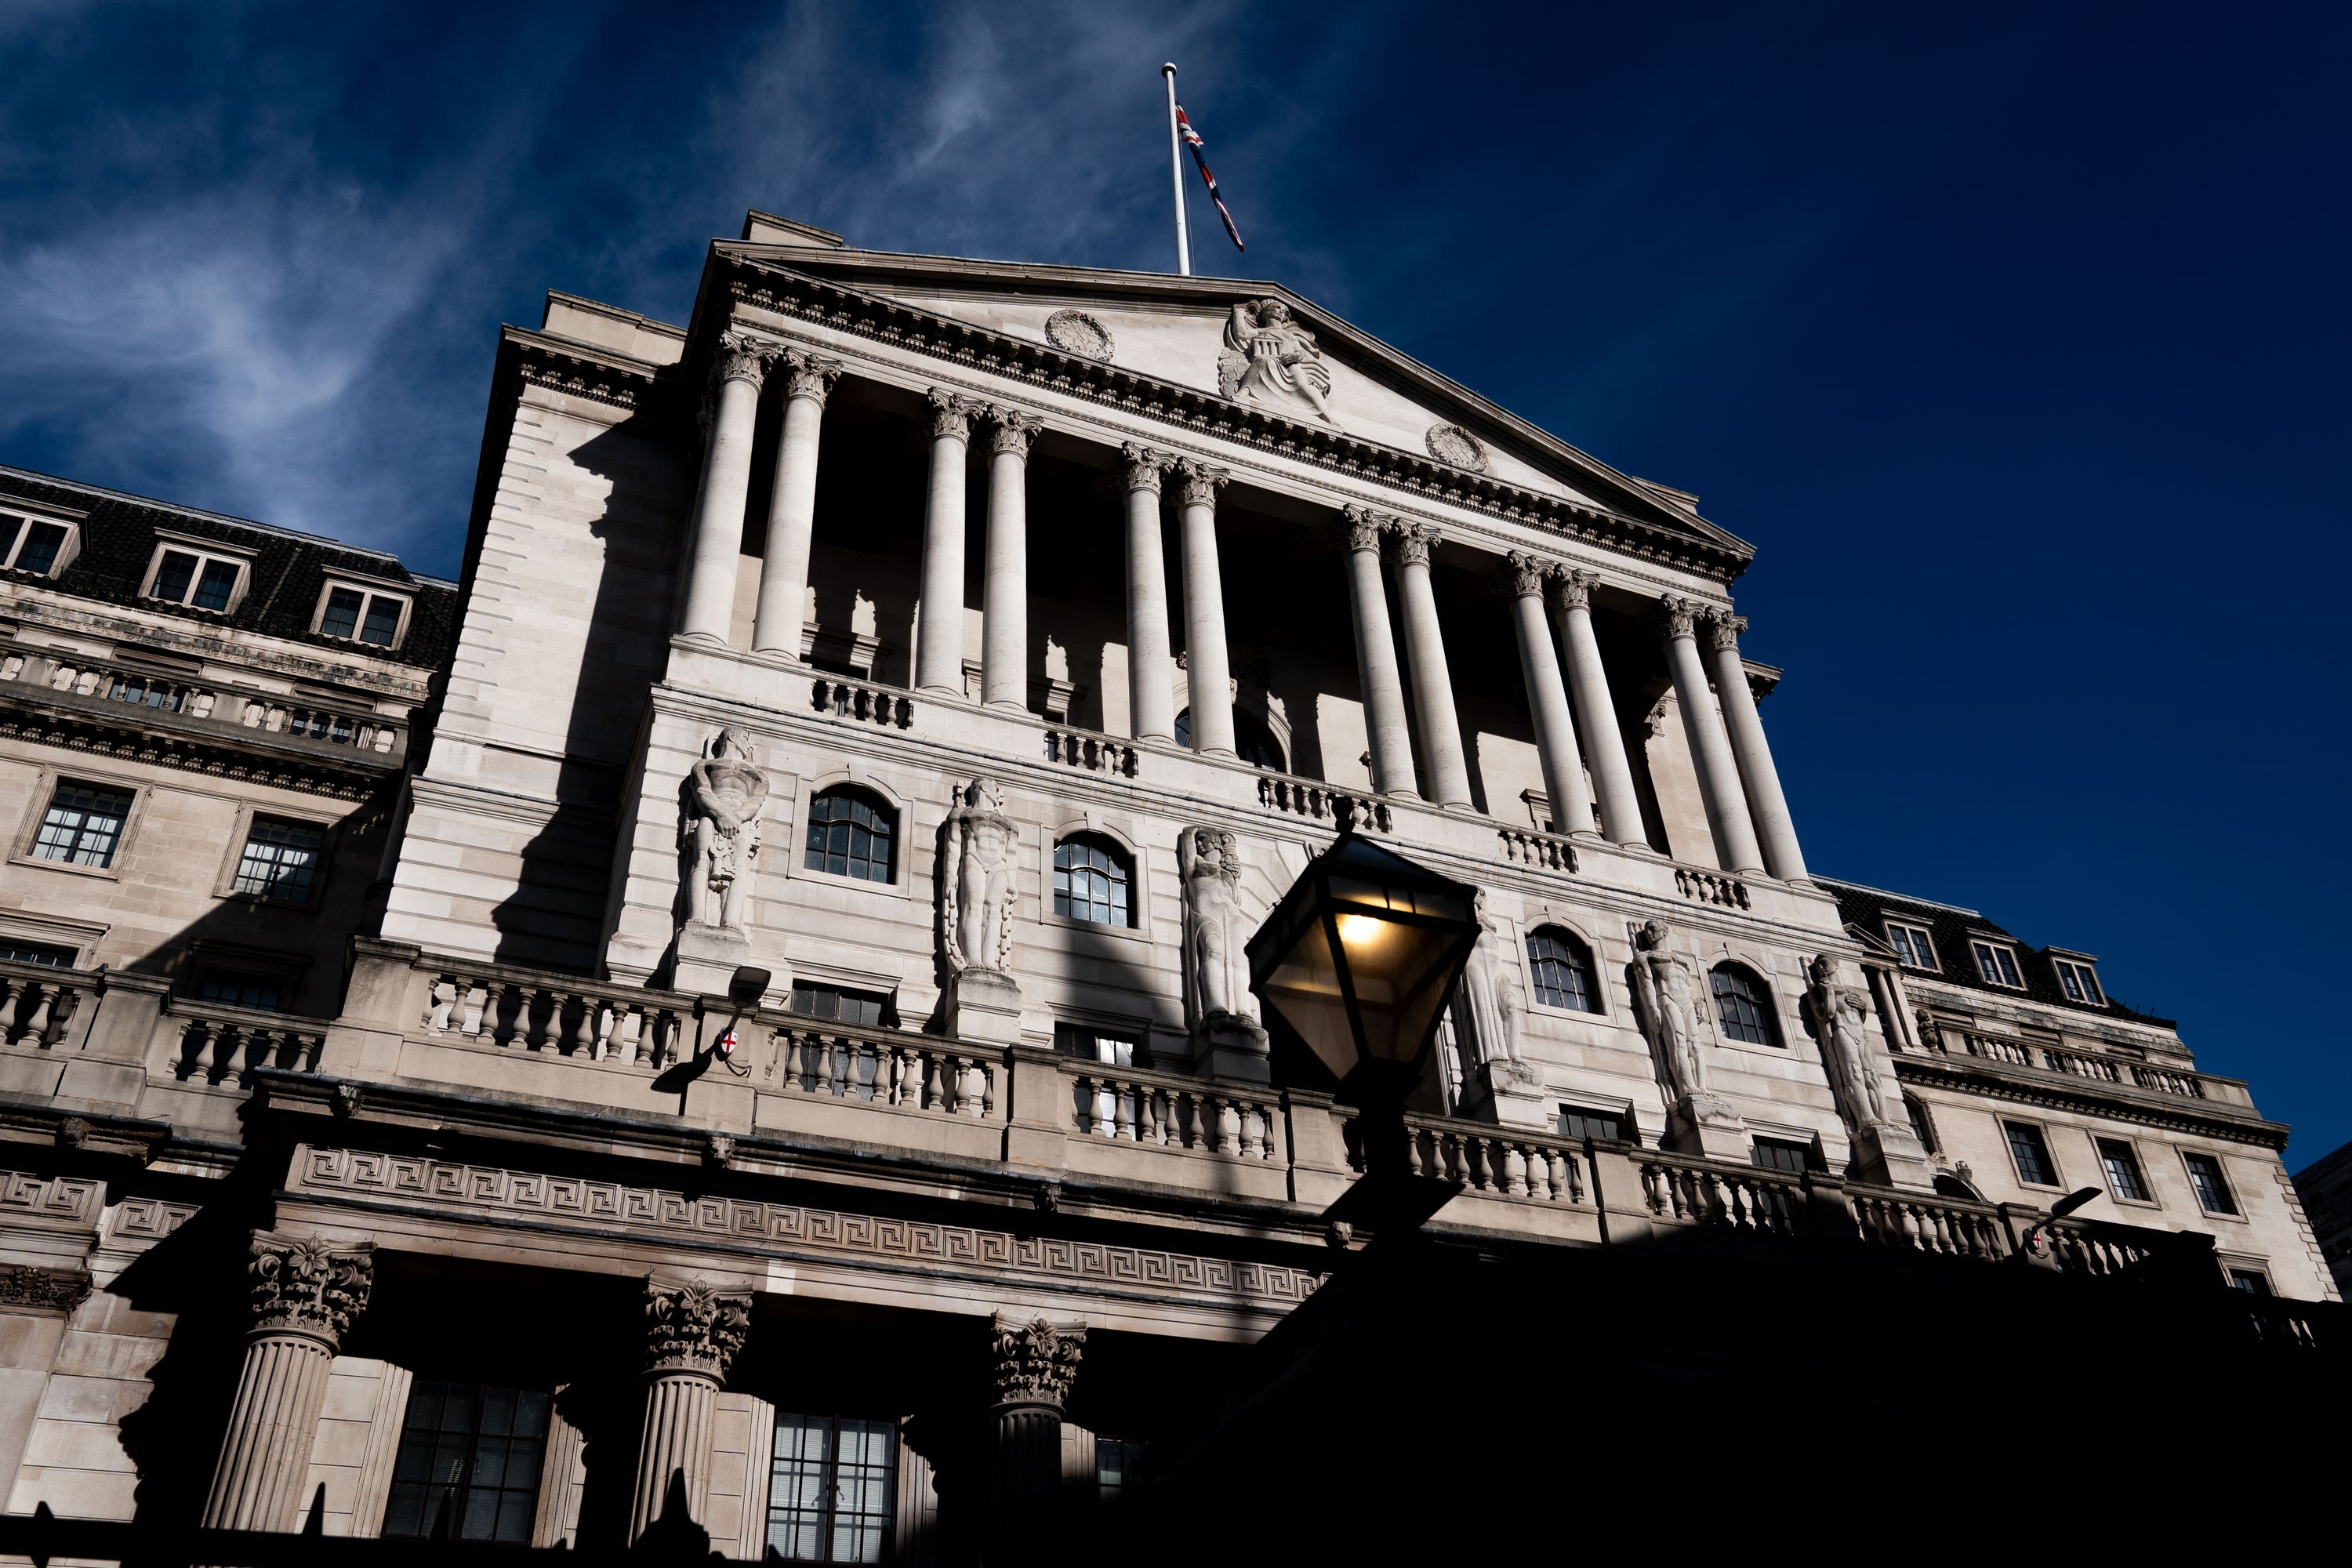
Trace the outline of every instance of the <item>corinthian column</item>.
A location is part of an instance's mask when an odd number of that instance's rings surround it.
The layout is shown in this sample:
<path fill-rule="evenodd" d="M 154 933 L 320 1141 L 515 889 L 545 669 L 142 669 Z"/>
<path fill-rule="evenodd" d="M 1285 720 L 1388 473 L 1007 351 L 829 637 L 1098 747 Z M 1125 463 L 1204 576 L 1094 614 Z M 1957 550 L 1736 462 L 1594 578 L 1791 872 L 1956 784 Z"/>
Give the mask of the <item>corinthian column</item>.
<path fill-rule="evenodd" d="M 1507 557 L 1524 682 L 1529 696 L 1532 719 L 1555 831 L 1591 837 L 1592 813 L 1585 784 L 1583 765 L 1559 664 L 1541 602 L 1550 568 L 1531 556 L 1514 552 Z"/>
<path fill-rule="evenodd" d="M 769 365 L 782 353 L 780 346 L 731 329 L 722 334 L 712 369 L 716 391 L 690 536 L 686 596 L 679 634 L 725 645 L 731 623 L 737 569 L 741 551 L 755 421 L 761 387 Z"/>
<path fill-rule="evenodd" d="M 1349 598 L 1370 742 L 1372 786 L 1377 793 L 1412 799 L 1418 795 L 1402 684 L 1389 617 L 1380 561 L 1382 534 L 1390 520 L 1358 505 L 1344 508 Z"/>
<path fill-rule="evenodd" d="M 1473 804 L 1442 635 L 1429 574 L 1429 552 L 1439 534 L 1428 524 L 1399 525 L 1396 529 L 1400 601 L 1416 710 L 1420 722 L 1430 799 L 1448 807 L 1471 810 Z"/>
<path fill-rule="evenodd" d="M 1671 595 L 1661 597 L 1665 617 L 1666 653 L 1682 719 L 1721 869 L 1752 874 L 1764 868 L 1736 766 L 1695 640 L 1696 605 Z"/>
<path fill-rule="evenodd" d="M 724 1294 L 701 1282 L 665 1283 L 649 1275 L 645 1278 L 646 1352 L 644 1419 L 628 1540 L 633 1543 L 681 1498 L 690 1519 L 701 1523 L 706 1507 L 712 1415 L 717 1393 L 746 1336 L 751 1299 L 748 1294 Z"/>
<path fill-rule="evenodd" d="M 1127 475 L 1126 546 L 1130 732 L 1137 739 L 1173 741 L 1173 717 L 1171 663 L 1160 523 L 1161 480 L 1171 461 L 1165 454 L 1130 442 L 1123 447 Z"/>
<path fill-rule="evenodd" d="M 1807 874 L 1793 825 L 1738 649 L 1738 636 L 1748 627 L 1745 616 L 1719 613 L 1707 617 L 1707 627 L 1718 699 L 1768 872 L 1783 880 L 1803 879 Z"/>
<path fill-rule="evenodd" d="M 1591 624 L 1589 597 L 1599 574 L 1570 569 L 1555 579 L 1554 602 L 1574 712 L 1592 771 L 1604 837 L 1620 845 L 1647 847 L 1647 838 L 1623 737 Z"/>
<path fill-rule="evenodd" d="M 754 651 L 777 652 L 797 660 L 801 656 L 822 417 L 826 396 L 842 369 L 840 362 L 798 350 L 786 350 L 782 356 L 786 369 L 786 396 L 775 468 L 752 644 Z"/>
<path fill-rule="evenodd" d="M 1009 1562 L 1040 1554 L 1039 1533 L 1050 1526 L 1061 1478 L 1063 1411 L 1083 1352 L 1087 1329 L 1080 1323 L 1053 1324 L 1040 1317 L 1025 1322 L 1001 1312 L 993 1319 L 996 1401 L 990 1412 L 992 1533 L 998 1552 Z"/>
<path fill-rule="evenodd" d="M 1181 544 L 1187 616 L 1186 661 L 1189 678 L 1191 745 L 1197 753 L 1227 757 L 1235 756 L 1231 684 L 1215 525 L 1216 493 L 1228 479 L 1227 470 L 1186 458 L 1174 465 L 1179 482 Z"/>
<path fill-rule="evenodd" d="M 960 697 L 965 696 L 962 658 L 965 568 L 967 458 L 971 417 L 980 409 L 976 402 L 940 387 L 929 392 L 932 442 L 921 574 L 920 624 L 916 678 L 918 689 Z"/>
<path fill-rule="evenodd" d="M 1041 422 L 1035 416 L 998 405 L 988 412 L 991 443 L 983 606 L 982 701 L 988 705 L 1026 711 L 1028 700 L 1025 469 L 1030 445 Z"/>
<path fill-rule="evenodd" d="M 252 1326 L 246 1338 L 239 1381 L 203 1518 L 205 1528 L 291 1532 L 299 1525 L 311 1453 L 331 1367 L 344 1333 L 366 1306 L 372 1284 L 373 1261 L 370 1244 L 341 1246 L 322 1239 L 253 1232 L 247 1272 Z"/>

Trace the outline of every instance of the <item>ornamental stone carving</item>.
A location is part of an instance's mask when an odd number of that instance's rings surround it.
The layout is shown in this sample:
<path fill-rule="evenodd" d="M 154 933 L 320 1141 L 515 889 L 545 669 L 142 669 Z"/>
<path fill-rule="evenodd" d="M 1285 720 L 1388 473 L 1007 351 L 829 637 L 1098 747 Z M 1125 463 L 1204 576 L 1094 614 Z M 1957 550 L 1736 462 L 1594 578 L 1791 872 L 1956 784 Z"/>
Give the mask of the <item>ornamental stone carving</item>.
<path fill-rule="evenodd" d="M 255 1232 L 251 1238 L 247 1278 L 253 1332 L 257 1335 L 294 1334 L 320 1340 L 332 1350 L 367 1305 L 373 1283 L 373 1243 L 339 1245 L 321 1238 Z"/>
<path fill-rule="evenodd" d="M 731 328 L 721 334 L 713 360 L 712 375 L 713 386 L 733 379 L 744 380 L 756 388 L 762 384 L 769 369 L 785 352 L 782 344 Z"/>
<path fill-rule="evenodd" d="M 1126 465 L 1127 483 L 1129 490 L 1147 490 L 1156 494 L 1161 491 L 1164 476 L 1175 461 L 1169 454 L 1138 443 L 1129 442 L 1121 447 Z"/>
<path fill-rule="evenodd" d="M 749 1294 L 723 1293 L 700 1281 L 662 1282 L 650 1274 L 644 1277 L 646 1372 L 649 1376 L 677 1373 L 697 1374 L 722 1383 L 747 1335 L 751 1300 Z"/>
<path fill-rule="evenodd" d="M 1099 321 L 1084 311 L 1073 309 L 1054 311 L 1045 321 L 1045 331 L 1049 342 L 1056 348 L 1087 358 L 1107 363 L 1112 359 L 1115 352 L 1115 342 L 1111 333 Z"/>
<path fill-rule="evenodd" d="M 1519 552 L 1512 552 L 1507 557 L 1508 578 L 1514 595 L 1521 597 L 1540 595 L 1552 575 L 1552 566 L 1538 558 Z"/>
<path fill-rule="evenodd" d="M 1716 649 L 1738 652 L 1738 637 L 1747 630 L 1748 622 L 1745 616 L 1720 611 L 1710 611 L 1704 616 L 1704 622 L 1711 647 Z"/>
<path fill-rule="evenodd" d="M 1214 506 L 1217 492 L 1229 479 L 1229 469 L 1188 458 L 1177 461 L 1172 468 L 1178 481 L 1180 501 L 1186 505 Z"/>
<path fill-rule="evenodd" d="M 1838 959 L 1822 952 L 1808 967 L 1807 1009 L 1840 1110 L 1853 1132 L 1883 1129 L 1890 1124 L 1888 1098 L 1877 1058 L 1865 1031 L 1872 1005 L 1864 990 L 1844 983 Z"/>
<path fill-rule="evenodd" d="M 934 438 L 944 437 L 969 442 L 971 416 L 981 412 L 982 406 L 978 401 L 946 388 L 935 387 L 929 390 L 928 400 L 931 412 L 931 434 Z"/>
<path fill-rule="evenodd" d="M 1660 602 L 1667 635 L 1672 638 L 1686 638 L 1694 636 L 1698 606 L 1686 599 L 1670 594 L 1661 595 Z"/>
<path fill-rule="evenodd" d="M 54 1269 L 26 1265 L 0 1265 L 0 1307 L 54 1310 L 70 1312 L 91 1294 L 94 1283 L 89 1274 L 79 1270 Z"/>
<path fill-rule="evenodd" d="M 1041 1316 L 1025 1322 L 1000 1311 L 993 1320 L 994 1382 L 999 1405 L 1038 1405 L 1059 1409 L 1066 1401 L 1082 1359 L 1087 1332 L 1084 1323 L 1052 1323 Z"/>
<path fill-rule="evenodd" d="M 1403 565 L 1427 566 L 1431 547 L 1441 538 L 1437 528 L 1426 523 L 1392 521 L 1397 562 Z"/>
<path fill-rule="evenodd" d="M 1382 535 L 1394 521 L 1362 506 L 1351 504 L 1343 508 L 1343 527 L 1347 548 L 1355 552 L 1378 552 Z"/>
<path fill-rule="evenodd" d="M 1489 461 L 1486 450 L 1479 440 L 1465 429 L 1453 424 L 1440 423 L 1432 426 L 1425 434 L 1425 447 L 1433 458 L 1452 466 L 1482 474 L 1488 471 Z"/>
<path fill-rule="evenodd" d="M 770 790 L 746 732 L 731 724 L 721 729 L 708 744 L 705 756 L 690 767 L 681 791 L 680 847 L 689 865 L 686 882 L 688 922 L 740 932 L 748 924 L 743 895 L 761 845 L 760 814 Z"/>
<path fill-rule="evenodd" d="M 786 369 L 786 393 L 789 397 L 804 397 L 823 403 L 845 367 L 840 361 L 798 349 L 787 349 L 781 355 Z"/>
<path fill-rule="evenodd" d="M 987 410 L 992 452 L 999 454 L 1011 454 L 1025 458 L 1043 422 L 1039 416 L 1003 405 L 991 405 Z"/>
<path fill-rule="evenodd" d="M 1706 1074 L 1699 1049 L 1702 1024 L 1699 1009 L 1704 990 L 1695 960 L 1669 949 L 1670 931 L 1663 921 L 1652 918 L 1637 932 L 1633 973 L 1634 996 L 1644 1033 L 1651 1046 L 1657 1078 L 1670 1104 L 1681 1103 L 1706 1092 Z"/>
<path fill-rule="evenodd" d="M 1590 609 L 1591 592 L 1600 580 L 1597 573 L 1573 568 L 1559 568 L 1554 578 L 1552 590 L 1556 605 L 1562 610 Z"/>
<path fill-rule="evenodd" d="M 1013 853 L 1017 840 L 1015 826 L 1004 811 L 1002 789 L 992 780 L 979 776 L 962 789 L 942 828 L 944 836 L 938 888 L 941 954 L 952 974 L 974 970 L 1003 973 L 1010 972 L 1014 892 Z"/>
<path fill-rule="evenodd" d="M 1225 398 L 1295 410 L 1304 407 L 1325 424 L 1338 427 L 1327 404 L 1332 380 L 1312 332 L 1293 319 L 1286 305 L 1278 300 L 1235 303 L 1225 326 L 1218 365 L 1219 389 Z"/>
<path fill-rule="evenodd" d="M 1184 968 L 1187 1024 L 1199 1030 L 1224 1020 L 1255 1021 L 1255 1015 L 1244 946 L 1249 934 L 1240 913 L 1239 890 L 1242 865 L 1236 836 L 1221 828 L 1186 827 L 1179 837 L 1178 858 L 1184 903 L 1185 929 Z"/>

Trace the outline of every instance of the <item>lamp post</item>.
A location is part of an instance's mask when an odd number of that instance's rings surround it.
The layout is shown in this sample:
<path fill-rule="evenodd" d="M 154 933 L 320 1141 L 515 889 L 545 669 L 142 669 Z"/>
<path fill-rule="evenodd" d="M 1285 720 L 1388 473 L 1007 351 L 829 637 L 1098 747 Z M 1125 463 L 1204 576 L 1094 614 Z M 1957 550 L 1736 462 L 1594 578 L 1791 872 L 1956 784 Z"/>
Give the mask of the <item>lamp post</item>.
<path fill-rule="evenodd" d="M 1459 1190 L 1460 1184 L 1412 1173 L 1404 1103 L 1421 1077 L 1439 1016 L 1479 934 L 1472 887 L 1447 879 L 1347 831 L 1309 864 L 1246 944 L 1253 989 L 1292 1026 L 1358 1107 L 1364 1174 L 1328 1213 L 1335 1223 L 1368 1224 L 1376 1233 L 1416 1227 Z"/>

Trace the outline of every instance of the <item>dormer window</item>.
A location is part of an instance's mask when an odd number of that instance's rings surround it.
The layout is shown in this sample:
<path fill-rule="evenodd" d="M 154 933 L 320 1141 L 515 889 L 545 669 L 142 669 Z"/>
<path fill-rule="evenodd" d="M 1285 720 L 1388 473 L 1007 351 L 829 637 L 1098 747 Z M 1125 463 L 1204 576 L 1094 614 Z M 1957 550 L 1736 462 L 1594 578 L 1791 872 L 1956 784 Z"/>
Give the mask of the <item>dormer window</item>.
<path fill-rule="evenodd" d="M 79 524 L 0 510 L 0 567 L 41 577 L 53 577 L 79 553 Z"/>
<path fill-rule="evenodd" d="M 363 583 L 330 579 L 321 593 L 312 628 L 326 637 L 388 649 L 396 648 L 404 639 L 411 611 L 411 600 L 404 595 L 391 594 Z"/>
<path fill-rule="evenodd" d="M 1934 947 L 1928 932 L 1924 927 L 1889 921 L 1885 927 L 1889 942 L 1904 966 L 1932 972 L 1938 968 Z"/>
<path fill-rule="evenodd" d="M 250 561 L 243 552 L 208 547 L 194 539 L 167 535 L 159 542 L 142 588 L 142 595 L 183 607 L 215 614 L 228 614 L 241 602 L 249 584 Z"/>
<path fill-rule="evenodd" d="M 2106 1002 L 2091 964 L 2076 960 L 2058 959 L 2053 962 L 2060 986 L 2069 1001 L 2094 1006 L 2105 1006 Z"/>
<path fill-rule="evenodd" d="M 1982 941 L 1972 942 L 1973 952 L 1980 975 L 1987 984 L 2010 989 L 2023 990 L 2024 986 L 2013 950 L 2008 947 Z"/>

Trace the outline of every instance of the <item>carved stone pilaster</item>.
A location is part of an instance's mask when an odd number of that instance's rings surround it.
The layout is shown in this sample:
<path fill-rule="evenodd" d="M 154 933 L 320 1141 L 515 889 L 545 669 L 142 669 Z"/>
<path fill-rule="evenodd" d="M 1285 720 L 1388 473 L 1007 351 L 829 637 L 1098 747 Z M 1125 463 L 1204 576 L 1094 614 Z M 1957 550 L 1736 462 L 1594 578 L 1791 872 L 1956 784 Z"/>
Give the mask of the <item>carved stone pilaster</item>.
<path fill-rule="evenodd" d="M 712 363 L 712 384 L 714 387 L 729 380 L 744 380 L 756 389 L 762 384 L 770 367 L 786 353 L 782 345 L 734 328 L 722 333 Z"/>
<path fill-rule="evenodd" d="M 1189 458 L 1179 460 L 1173 467 L 1178 481 L 1180 500 L 1186 505 L 1215 506 L 1217 490 L 1226 483 L 1230 476 L 1227 469 Z"/>
<path fill-rule="evenodd" d="M 1041 1317 L 1025 1321 L 1001 1312 L 994 1317 L 994 1379 L 998 1405 L 1048 1405 L 1058 1411 L 1064 1405 L 1082 1358 L 1087 1331 L 1084 1323 L 1053 1323 Z"/>
<path fill-rule="evenodd" d="M 1660 601 L 1666 634 L 1671 638 L 1689 638 L 1694 637 L 1698 606 L 1688 600 L 1673 595 L 1662 595 Z"/>
<path fill-rule="evenodd" d="M 971 418 L 982 411 L 982 406 L 978 401 L 943 387 L 934 387 L 929 390 L 928 400 L 930 409 L 930 433 L 934 438 L 944 437 L 969 442 Z"/>
<path fill-rule="evenodd" d="M 1428 523 L 1411 523 L 1391 520 L 1396 558 L 1401 565 L 1427 566 L 1431 547 L 1441 538 L 1438 530 Z"/>
<path fill-rule="evenodd" d="M 1039 416 L 1002 405 L 991 405 L 987 411 L 992 451 L 996 454 L 1011 454 L 1025 458 L 1042 422 Z"/>
<path fill-rule="evenodd" d="M 1174 460 L 1170 455 L 1141 444 L 1129 442 L 1123 445 L 1122 453 L 1126 464 L 1127 486 L 1129 491 L 1145 490 L 1157 494 L 1161 491 L 1164 477 Z"/>
<path fill-rule="evenodd" d="M 1738 652 L 1738 638 L 1748 627 L 1746 616 L 1718 611 L 1710 611 L 1704 616 L 1703 622 L 1708 636 L 1710 647 L 1719 651 Z"/>
<path fill-rule="evenodd" d="M 1555 606 L 1563 611 L 1590 609 L 1591 590 L 1599 582 L 1598 574 L 1575 568 L 1558 568 L 1553 578 L 1551 589 Z"/>
<path fill-rule="evenodd" d="M 662 1282 L 650 1274 L 645 1277 L 646 1371 L 649 1378 L 684 1373 L 722 1382 L 747 1335 L 751 1305 L 749 1294 L 723 1293 L 699 1281 Z"/>
<path fill-rule="evenodd" d="M 247 1272 L 253 1337 L 302 1335 L 320 1340 L 333 1352 L 354 1320 L 365 1310 L 373 1284 L 372 1243 L 341 1246 L 320 1238 L 257 1232 L 252 1236 Z"/>
<path fill-rule="evenodd" d="M 1515 597 L 1537 596 L 1541 594 L 1551 573 L 1549 564 L 1524 552 L 1513 552 L 1507 556 L 1507 580 Z"/>
<path fill-rule="evenodd" d="M 840 361 L 798 349 L 788 349 L 781 355 L 786 369 L 786 393 L 788 397 L 812 399 L 822 404 L 845 368 Z"/>

